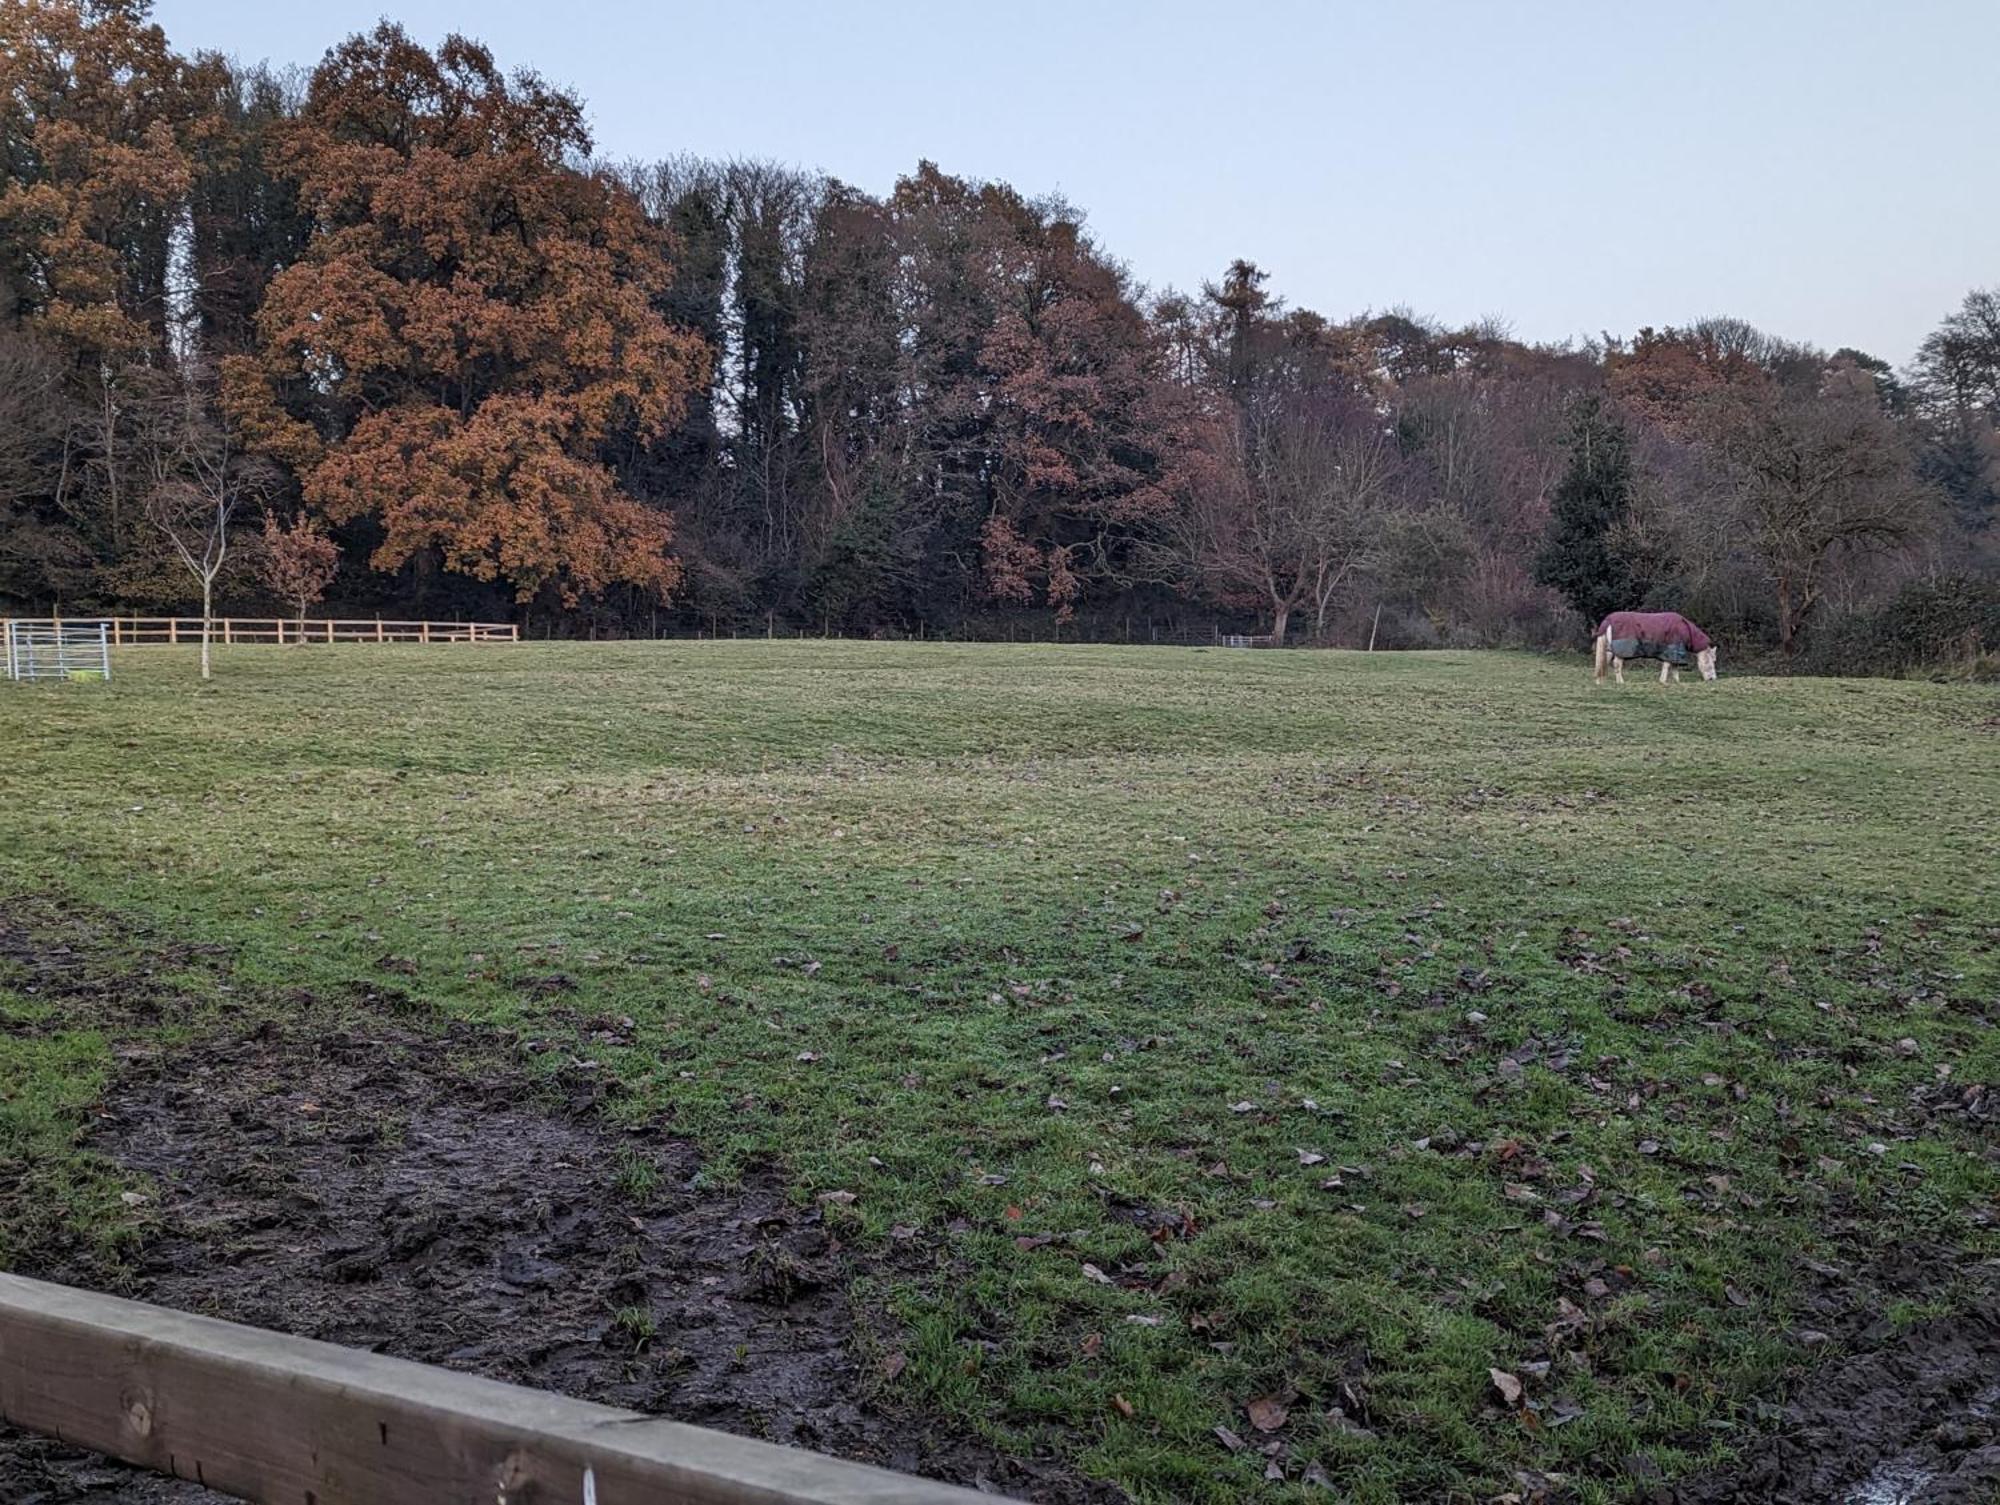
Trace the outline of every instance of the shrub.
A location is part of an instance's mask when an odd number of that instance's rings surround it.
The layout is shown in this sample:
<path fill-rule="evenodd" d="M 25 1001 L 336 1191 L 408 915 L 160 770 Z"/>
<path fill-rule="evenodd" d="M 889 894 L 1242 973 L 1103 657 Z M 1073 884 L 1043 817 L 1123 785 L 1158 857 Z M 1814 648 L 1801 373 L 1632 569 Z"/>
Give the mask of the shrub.
<path fill-rule="evenodd" d="M 1812 655 L 1814 668 L 1831 673 L 1891 675 L 1944 675 L 1985 679 L 2000 678 L 2000 582 L 1966 575 L 1913 582 L 1875 611 L 1845 619 L 1822 633 Z"/>

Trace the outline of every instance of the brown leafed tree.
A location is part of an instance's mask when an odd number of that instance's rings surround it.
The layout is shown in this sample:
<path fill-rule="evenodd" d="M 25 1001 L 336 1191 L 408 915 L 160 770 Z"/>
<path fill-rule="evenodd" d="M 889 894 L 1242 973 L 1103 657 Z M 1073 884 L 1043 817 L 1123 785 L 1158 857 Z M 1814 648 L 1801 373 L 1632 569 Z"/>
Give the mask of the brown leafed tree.
<path fill-rule="evenodd" d="M 168 345 L 170 236 L 192 177 L 188 141 L 198 109 L 189 66 L 172 52 L 161 29 L 148 21 L 145 0 L 0 0 L 0 315 L 35 318 L 49 335 L 103 363 L 164 355 Z"/>
<path fill-rule="evenodd" d="M 304 641 L 304 620 L 309 607 L 321 600 L 339 572 L 340 548 L 313 517 L 304 514 L 282 523 L 274 512 L 265 512 L 260 550 L 256 567 L 258 579 L 268 590 L 296 607 L 295 619 L 298 627 L 298 641 Z"/>
<path fill-rule="evenodd" d="M 303 259 L 273 278 L 258 316 L 259 354 L 228 363 L 230 416 L 256 444 L 298 470 L 307 503 L 338 522 L 370 516 L 382 529 L 373 565 L 393 570 L 425 552 L 456 572 L 509 584 L 522 602 L 546 592 L 568 605 L 622 583 L 665 597 L 678 578 L 668 515 L 626 496 L 605 457 L 616 445 L 655 437 L 676 418 L 706 369 L 707 347 L 655 311 L 670 274 L 663 243 L 627 189 L 570 165 L 590 149 L 578 101 L 525 73 L 506 78 L 481 46 L 453 36 L 434 55 L 388 24 L 337 47 L 313 75 L 302 112 L 275 150 L 316 224 Z"/>

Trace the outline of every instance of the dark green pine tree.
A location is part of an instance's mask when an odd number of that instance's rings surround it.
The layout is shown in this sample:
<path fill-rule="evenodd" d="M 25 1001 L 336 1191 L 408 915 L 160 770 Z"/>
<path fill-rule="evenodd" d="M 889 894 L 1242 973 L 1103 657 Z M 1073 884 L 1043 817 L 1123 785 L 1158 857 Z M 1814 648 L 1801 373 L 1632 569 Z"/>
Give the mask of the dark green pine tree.
<path fill-rule="evenodd" d="M 1554 492 L 1548 535 L 1535 561 L 1535 580 L 1561 593 L 1593 628 L 1608 612 L 1639 605 L 1640 582 L 1612 544 L 1612 535 L 1629 511 L 1632 483 L 1632 464 L 1626 435 L 1620 421 L 1600 396 L 1581 398 L 1572 413 L 1567 441 L 1568 465 Z"/>

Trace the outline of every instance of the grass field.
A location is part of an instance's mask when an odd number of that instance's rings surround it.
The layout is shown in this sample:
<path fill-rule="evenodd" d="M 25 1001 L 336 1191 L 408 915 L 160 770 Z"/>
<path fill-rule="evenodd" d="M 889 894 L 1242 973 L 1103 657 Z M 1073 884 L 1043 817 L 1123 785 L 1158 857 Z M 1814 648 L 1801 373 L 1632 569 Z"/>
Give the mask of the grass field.
<path fill-rule="evenodd" d="M 393 988 L 426 1012 L 553 1041 L 627 1086 L 615 1110 L 696 1142 L 713 1186 L 772 1164 L 838 1225 L 859 1255 L 920 1229 L 943 1252 L 933 1273 L 864 1280 L 855 1299 L 894 1318 L 884 1390 L 1005 1445 L 1041 1444 L 1142 1499 L 1483 1499 L 1562 1474 L 1574 1498 L 1605 1502 L 1748 1448 L 1788 1385 L 1871 1330 L 1958 1309 L 1999 1250 L 1991 1128 L 1966 1090 L 2000 1080 L 2000 694 L 1968 687 L 1760 678 L 1592 689 L 1582 659 L 902 645 L 720 643 L 451 649 L 226 650 L 207 690 L 184 650 L 127 651 L 110 686 L 0 687 L 0 895 L 54 897 L 228 953 L 228 975 L 190 964 L 187 991 Z M 127 1173 L 92 1157 L 83 1129 L 131 1034 L 199 1046 L 201 1016 L 154 1026 L 56 1018 L 0 971 L 0 1156 L 12 1185 L 3 1237 L 18 1251 L 62 1217 L 116 1254 L 145 1228 Z M 1920 1279 L 1881 1275 L 1920 1250 Z"/>

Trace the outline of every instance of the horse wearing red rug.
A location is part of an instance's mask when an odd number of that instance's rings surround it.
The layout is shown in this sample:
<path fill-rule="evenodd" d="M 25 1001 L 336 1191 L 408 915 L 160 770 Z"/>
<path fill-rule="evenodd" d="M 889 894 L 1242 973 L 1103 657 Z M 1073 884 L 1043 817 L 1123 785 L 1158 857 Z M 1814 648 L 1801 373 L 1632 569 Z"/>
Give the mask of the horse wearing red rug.
<path fill-rule="evenodd" d="M 1659 659 L 1662 685 L 1678 677 L 1679 668 L 1692 661 L 1705 681 L 1716 679 L 1716 649 L 1711 639 L 1699 626 L 1678 613 L 1613 612 L 1598 625 L 1594 651 L 1594 679 L 1603 684 L 1609 667 L 1620 684 L 1624 683 L 1623 664 L 1628 659 Z"/>

